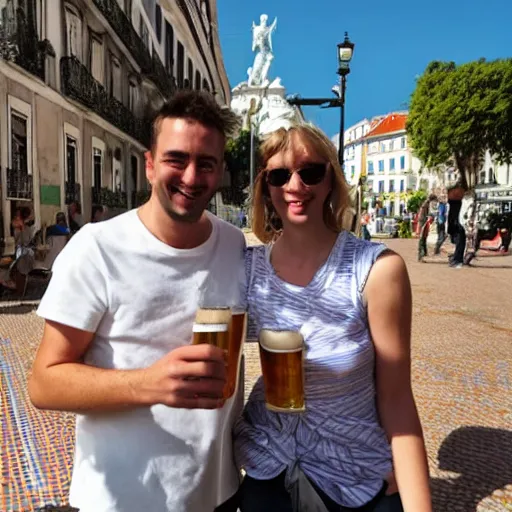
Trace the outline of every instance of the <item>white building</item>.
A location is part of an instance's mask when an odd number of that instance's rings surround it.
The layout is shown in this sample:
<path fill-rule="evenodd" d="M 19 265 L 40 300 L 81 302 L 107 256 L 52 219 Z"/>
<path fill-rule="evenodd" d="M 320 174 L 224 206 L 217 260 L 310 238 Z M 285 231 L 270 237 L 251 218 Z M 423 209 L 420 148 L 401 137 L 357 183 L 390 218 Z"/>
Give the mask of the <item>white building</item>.
<path fill-rule="evenodd" d="M 230 104 L 230 88 L 223 65 L 218 36 L 215 0 L 30 0 L 0 0 L 0 236 L 7 244 L 12 238 L 11 222 L 16 209 L 27 206 L 33 211 L 36 227 L 53 223 L 57 211 L 65 211 L 68 204 L 74 201 L 81 203 L 85 221 L 90 219 L 92 204 L 99 203 L 114 208 L 126 209 L 137 204 L 137 192 L 146 189 L 144 154 L 148 146 L 151 113 L 178 88 L 192 87 L 211 91 L 222 104 Z"/>
<path fill-rule="evenodd" d="M 356 185 L 362 177 L 366 177 L 366 199 L 374 203 L 378 201 L 385 210 L 387 215 L 399 215 L 403 210 L 406 204 L 405 192 L 418 188 L 421 163 L 413 154 L 407 139 L 406 130 L 407 112 L 397 112 L 386 115 L 363 120 L 347 129 L 344 135 L 344 170 L 347 181 L 352 185 Z M 332 140 L 337 146 L 337 135 Z"/>
<path fill-rule="evenodd" d="M 421 168 L 421 162 L 413 154 L 407 140 L 406 129 L 407 113 L 391 113 L 380 120 L 374 128 L 368 132 L 365 138 L 367 147 L 366 162 L 367 190 L 377 198 L 385 198 L 382 205 L 386 210 L 387 215 L 400 215 L 406 205 L 405 191 L 412 190 L 418 188 L 418 178 Z"/>

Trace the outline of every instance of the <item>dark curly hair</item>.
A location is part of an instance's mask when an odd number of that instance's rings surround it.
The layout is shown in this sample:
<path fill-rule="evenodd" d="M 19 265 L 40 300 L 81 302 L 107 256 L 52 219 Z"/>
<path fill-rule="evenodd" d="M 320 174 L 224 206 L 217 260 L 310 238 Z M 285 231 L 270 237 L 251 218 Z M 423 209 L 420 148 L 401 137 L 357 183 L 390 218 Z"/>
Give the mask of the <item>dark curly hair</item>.
<path fill-rule="evenodd" d="M 224 137 L 228 137 L 233 136 L 240 126 L 240 119 L 234 112 L 227 107 L 220 106 L 217 102 L 212 94 L 205 91 L 183 90 L 178 92 L 167 102 L 162 106 L 156 114 L 152 123 L 151 144 L 151 151 L 154 152 L 158 136 L 160 132 L 162 121 L 167 118 L 173 118 L 190 119 L 211 128 L 217 129 Z"/>

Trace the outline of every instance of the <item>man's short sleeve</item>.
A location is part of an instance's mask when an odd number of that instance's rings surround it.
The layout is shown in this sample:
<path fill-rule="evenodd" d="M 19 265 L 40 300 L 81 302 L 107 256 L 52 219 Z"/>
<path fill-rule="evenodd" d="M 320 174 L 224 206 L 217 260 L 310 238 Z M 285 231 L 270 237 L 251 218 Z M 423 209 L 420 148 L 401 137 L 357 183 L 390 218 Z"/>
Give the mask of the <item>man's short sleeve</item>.
<path fill-rule="evenodd" d="M 107 280 L 107 274 L 101 251 L 97 241 L 91 232 L 92 226 L 85 226 L 66 245 L 53 264 L 51 280 L 36 313 L 47 320 L 53 321 L 79 329 L 95 333 L 108 305 Z"/>

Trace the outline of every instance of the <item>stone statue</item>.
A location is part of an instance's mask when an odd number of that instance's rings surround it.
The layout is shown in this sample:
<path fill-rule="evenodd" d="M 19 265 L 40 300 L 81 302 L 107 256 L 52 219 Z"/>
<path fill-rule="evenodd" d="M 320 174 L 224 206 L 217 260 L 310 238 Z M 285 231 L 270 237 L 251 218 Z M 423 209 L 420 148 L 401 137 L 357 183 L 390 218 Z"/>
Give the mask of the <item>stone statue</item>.
<path fill-rule="evenodd" d="M 260 25 L 256 25 L 253 21 L 252 29 L 253 35 L 252 52 L 257 51 L 254 61 L 253 67 L 248 70 L 249 77 L 248 82 L 248 86 L 267 86 L 269 82 L 267 76 L 270 65 L 273 59 L 272 34 L 276 27 L 277 21 L 277 17 L 270 26 L 267 26 L 268 15 L 262 14 L 260 18 Z"/>

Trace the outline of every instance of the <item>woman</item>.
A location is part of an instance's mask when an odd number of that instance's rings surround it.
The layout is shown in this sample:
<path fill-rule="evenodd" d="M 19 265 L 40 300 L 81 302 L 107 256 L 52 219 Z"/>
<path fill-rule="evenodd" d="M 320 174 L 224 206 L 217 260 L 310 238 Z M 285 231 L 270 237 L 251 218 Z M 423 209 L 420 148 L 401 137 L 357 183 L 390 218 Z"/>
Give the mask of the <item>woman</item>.
<path fill-rule="evenodd" d="M 368 224 L 370 223 L 370 216 L 366 210 L 362 212 L 361 219 L 361 230 L 362 238 L 365 240 L 371 240 L 371 235 L 368 228 Z"/>
<path fill-rule="evenodd" d="M 411 290 L 405 265 L 401 257 L 381 245 L 358 239 L 342 228 L 344 213 L 348 206 L 348 188 L 337 159 L 336 149 L 323 133 L 311 126 L 303 125 L 273 133 L 262 145 L 262 169 L 255 184 L 253 208 L 253 231 L 262 241 L 271 244 L 250 249 L 247 253 L 248 281 L 249 337 L 254 337 L 261 328 L 301 330 L 305 343 L 305 385 L 306 413 L 274 413 L 265 408 L 262 378 L 256 383 L 244 412 L 234 429 L 236 459 L 246 473 L 240 492 L 242 512 L 309 510 L 301 499 L 305 492 L 313 490 L 313 499 L 321 504 L 312 510 L 341 510 L 431 512 L 427 464 L 422 431 L 411 389 L 410 364 Z"/>
<path fill-rule="evenodd" d="M 437 197 L 432 193 L 423 203 L 420 209 L 418 217 L 419 234 L 418 251 L 418 262 L 424 262 L 423 258 L 428 255 L 427 241 L 430 230 L 430 226 L 432 225 L 434 218 L 431 208 L 432 202 L 437 201 Z"/>

